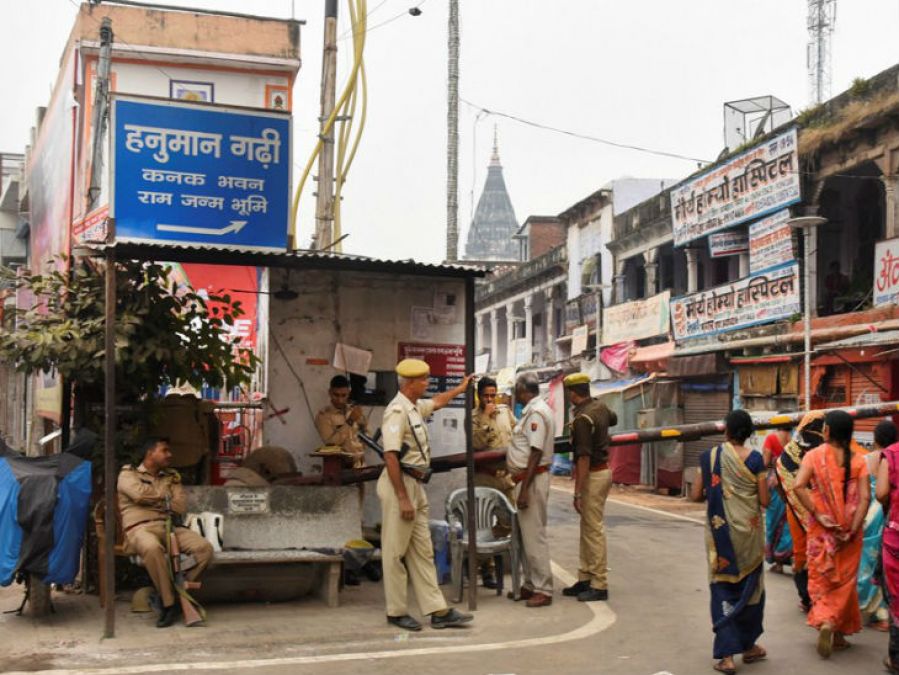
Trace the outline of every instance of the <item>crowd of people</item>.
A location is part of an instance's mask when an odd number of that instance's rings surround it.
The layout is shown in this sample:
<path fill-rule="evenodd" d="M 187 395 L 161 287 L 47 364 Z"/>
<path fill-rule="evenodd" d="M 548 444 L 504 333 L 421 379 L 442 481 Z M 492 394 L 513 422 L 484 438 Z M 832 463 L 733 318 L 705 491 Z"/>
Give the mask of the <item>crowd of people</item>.
<path fill-rule="evenodd" d="M 701 479 L 694 483 L 691 496 L 697 501 L 707 500 L 707 543 L 715 671 L 734 674 L 738 655 L 746 665 L 767 658 L 767 652 L 758 641 L 762 634 L 765 599 L 764 566 L 767 559 L 773 572 L 783 572 L 783 565 L 791 565 L 799 603 L 809 626 L 817 630 L 817 651 L 824 659 L 851 646 L 846 637 L 861 631 L 864 625 L 889 632 L 889 648 L 883 663 L 888 672 L 899 673 L 899 522 L 890 518 L 890 502 L 899 501 L 899 446 L 895 424 L 885 419 L 876 426 L 872 452 L 865 451 L 854 439 L 854 420 L 846 411 L 812 411 L 805 415 L 793 436 L 787 431 L 775 431 L 766 438 L 761 453 L 747 443 L 753 433 L 753 420 L 745 410 L 733 410 L 726 419 L 726 441 L 704 452 L 700 461 Z"/>

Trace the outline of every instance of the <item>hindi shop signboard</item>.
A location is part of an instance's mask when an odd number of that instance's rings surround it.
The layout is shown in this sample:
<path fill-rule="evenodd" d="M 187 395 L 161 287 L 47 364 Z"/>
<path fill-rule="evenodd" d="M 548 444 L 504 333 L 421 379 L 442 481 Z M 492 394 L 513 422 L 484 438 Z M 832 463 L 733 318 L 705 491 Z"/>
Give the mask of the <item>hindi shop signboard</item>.
<path fill-rule="evenodd" d="M 610 345 L 630 340 L 637 340 L 660 335 L 666 335 L 669 331 L 669 313 L 670 291 L 664 292 L 643 300 L 623 303 L 608 307 L 603 309 L 602 345 Z"/>
<path fill-rule="evenodd" d="M 874 273 L 874 289 L 873 302 L 874 306 L 880 306 L 894 304 L 899 304 L 899 238 L 877 242 L 875 250 Z"/>
<path fill-rule="evenodd" d="M 159 242 L 261 250 L 286 250 L 291 160 L 290 116 L 286 114 L 171 101 L 148 100 L 137 97 L 115 96 L 112 103 L 112 209 L 115 237 L 117 241 Z"/>
<path fill-rule="evenodd" d="M 749 249 L 748 234 L 744 232 L 729 231 L 709 235 L 708 241 L 709 245 L 709 255 L 713 258 L 726 257 L 746 253 Z"/>
<path fill-rule="evenodd" d="M 744 152 L 723 164 L 715 166 L 699 176 L 673 188 L 671 192 L 671 206 L 675 246 L 680 246 L 710 234 L 766 215 L 800 201 L 800 180 L 798 170 L 798 133 L 794 128 Z"/>
<path fill-rule="evenodd" d="M 784 319 L 802 311 L 798 263 L 794 262 L 767 270 L 764 274 L 755 274 L 730 284 L 671 300 L 670 308 L 674 337 L 678 340 L 700 337 Z"/>
<path fill-rule="evenodd" d="M 790 214 L 789 209 L 785 209 L 752 224 L 749 228 L 750 274 L 795 260 L 792 229 L 789 224 Z"/>

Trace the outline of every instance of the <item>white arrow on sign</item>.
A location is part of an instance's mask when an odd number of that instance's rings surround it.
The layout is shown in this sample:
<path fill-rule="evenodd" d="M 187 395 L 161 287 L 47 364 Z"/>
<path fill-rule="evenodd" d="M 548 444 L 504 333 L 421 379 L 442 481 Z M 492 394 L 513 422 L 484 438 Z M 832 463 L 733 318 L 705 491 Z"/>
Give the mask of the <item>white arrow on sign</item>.
<path fill-rule="evenodd" d="M 165 224 L 158 223 L 156 227 L 159 231 L 216 236 L 222 236 L 231 233 L 238 233 L 248 222 L 244 220 L 232 220 L 228 226 L 221 228 L 207 228 L 181 225 Z"/>

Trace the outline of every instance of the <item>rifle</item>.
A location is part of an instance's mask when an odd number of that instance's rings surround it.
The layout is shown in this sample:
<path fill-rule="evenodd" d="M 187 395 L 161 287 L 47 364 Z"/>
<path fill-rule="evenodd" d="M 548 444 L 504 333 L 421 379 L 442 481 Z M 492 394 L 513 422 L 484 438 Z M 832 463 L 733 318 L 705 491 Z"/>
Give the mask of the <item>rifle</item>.
<path fill-rule="evenodd" d="M 400 465 L 401 471 L 424 483 L 428 483 L 433 472 L 430 467 L 417 467 L 406 465 L 401 460 L 408 451 L 408 445 L 404 443 L 401 448 L 399 455 Z M 373 438 L 361 431 L 357 432 L 359 438 L 366 446 L 372 450 L 383 460 L 385 454 L 383 449 L 377 441 L 377 436 L 381 435 L 379 429 L 376 433 L 376 438 Z"/>
<path fill-rule="evenodd" d="M 166 496 L 166 504 L 168 515 L 166 521 L 166 542 L 170 565 L 170 575 L 180 601 L 185 626 L 189 627 L 201 624 L 205 621 L 205 612 L 200 604 L 190 595 L 189 591 L 201 588 L 201 582 L 186 580 L 183 569 L 183 561 L 175 530 L 170 508 L 170 497 Z"/>

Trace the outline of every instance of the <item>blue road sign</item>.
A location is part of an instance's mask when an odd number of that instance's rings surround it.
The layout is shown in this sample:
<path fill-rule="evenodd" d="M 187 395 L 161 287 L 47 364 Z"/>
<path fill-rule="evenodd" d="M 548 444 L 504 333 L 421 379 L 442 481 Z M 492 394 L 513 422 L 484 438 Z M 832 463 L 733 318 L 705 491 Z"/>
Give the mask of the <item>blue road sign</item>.
<path fill-rule="evenodd" d="M 250 111 L 216 106 L 115 96 L 112 103 L 112 187 L 110 216 L 114 219 L 116 240 L 211 245 L 223 248 L 233 247 L 266 250 L 285 250 L 287 241 L 291 156 L 290 115 L 265 111 Z"/>

